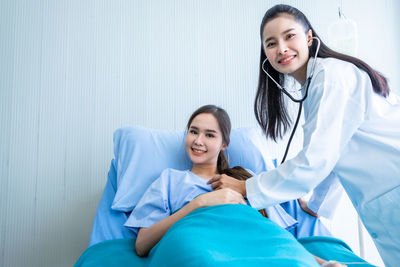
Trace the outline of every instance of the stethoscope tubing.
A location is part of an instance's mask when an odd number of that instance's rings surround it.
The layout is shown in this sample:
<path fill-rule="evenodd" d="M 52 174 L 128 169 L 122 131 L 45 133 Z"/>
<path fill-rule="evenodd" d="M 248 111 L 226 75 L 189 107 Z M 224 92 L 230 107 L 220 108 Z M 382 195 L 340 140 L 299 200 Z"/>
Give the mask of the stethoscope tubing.
<path fill-rule="evenodd" d="M 288 91 L 270 76 L 268 72 L 264 69 L 264 65 L 267 61 L 269 59 L 265 58 L 264 60 L 261 67 L 265 74 L 276 84 L 278 88 L 294 102 L 299 103 L 299 110 L 297 116 L 296 121 L 288 141 L 283 158 L 282 159 L 281 164 L 285 162 L 290 146 L 292 140 L 294 136 L 294 134 L 297 128 L 301 115 L 302 106 L 303 102 L 307 97 L 308 95 L 308 91 L 315 69 L 318 54 L 320 46 L 320 42 L 319 38 L 315 37 L 312 38 L 315 39 L 319 42 L 318 43 L 317 48 L 315 54 L 311 72 L 310 76 L 307 78 L 306 82 L 303 87 L 304 88 L 305 86 L 305 90 L 304 95 L 301 99 L 297 99 L 292 96 Z"/>

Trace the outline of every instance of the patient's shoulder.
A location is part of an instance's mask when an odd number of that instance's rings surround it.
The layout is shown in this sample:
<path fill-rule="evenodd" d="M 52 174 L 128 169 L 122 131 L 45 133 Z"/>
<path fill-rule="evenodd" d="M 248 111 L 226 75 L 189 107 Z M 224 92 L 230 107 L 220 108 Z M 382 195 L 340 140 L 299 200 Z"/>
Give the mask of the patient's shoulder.
<path fill-rule="evenodd" d="M 171 168 L 167 168 L 161 173 L 160 178 L 166 180 L 172 180 L 179 179 L 183 176 L 189 175 L 188 174 L 189 170 L 179 170 Z"/>

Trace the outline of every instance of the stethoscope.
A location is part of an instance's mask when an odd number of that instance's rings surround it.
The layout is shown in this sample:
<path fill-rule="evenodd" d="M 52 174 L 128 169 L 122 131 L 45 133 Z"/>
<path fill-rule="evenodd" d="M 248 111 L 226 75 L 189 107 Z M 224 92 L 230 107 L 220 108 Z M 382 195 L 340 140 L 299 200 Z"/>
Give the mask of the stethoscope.
<path fill-rule="evenodd" d="M 292 96 L 289 92 L 274 79 L 270 76 L 266 70 L 265 71 L 264 65 L 268 60 L 266 57 L 262 64 L 262 69 L 271 80 L 276 84 L 278 88 L 294 102 L 299 103 L 299 109 L 295 124 L 289 139 L 281 164 L 284 162 L 287 156 L 291 142 L 293 138 L 295 132 L 301 115 L 302 105 L 303 101 L 307 98 L 308 94 L 308 90 L 313 76 L 314 74 L 317 58 L 320 46 L 320 39 L 316 37 L 312 37 L 312 38 L 317 40 L 318 42 L 315 54 L 311 72 L 305 83 L 299 90 L 300 91 L 304 89 L 305 87 L 305 92 L 303 97 L 301 99 L 297 99 Z"/>

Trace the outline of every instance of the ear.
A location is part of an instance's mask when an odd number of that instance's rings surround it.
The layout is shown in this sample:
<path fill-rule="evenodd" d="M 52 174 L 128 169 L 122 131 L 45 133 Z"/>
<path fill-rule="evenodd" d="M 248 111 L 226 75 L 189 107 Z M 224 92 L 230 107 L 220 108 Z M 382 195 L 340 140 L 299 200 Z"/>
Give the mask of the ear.
<path fill-rule="evenodd" d="M 313 41 L 313 34 L 311 29 L 310 28 L 307 34 L 307 41 L 308 39 L 307 43 L 309 47 L 312 45 Z"/>
<path fill-rule="evenodd" d="M 227 149 L 229 147 L 225 144 L 223 144 L 221 148 L 222 151 Z"/>

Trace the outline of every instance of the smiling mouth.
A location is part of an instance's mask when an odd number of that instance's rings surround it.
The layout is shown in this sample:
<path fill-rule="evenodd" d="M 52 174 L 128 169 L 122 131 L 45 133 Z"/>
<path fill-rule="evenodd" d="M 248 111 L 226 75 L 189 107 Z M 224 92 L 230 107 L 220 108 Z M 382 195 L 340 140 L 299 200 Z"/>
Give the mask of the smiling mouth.
<path fill-rule="evenodd" d="M 195 149 L 196 148 L 191 148 L 192 151 L 194 155 L 201 155 L 207 152 L 207 151 Z"/>
<path fill-rule="evenodd" d="M 286 64 L 288 64 L 297 56 L 295 55 L 291 56 L 290 56 L 278 61 L 278 63 L 285 65 Z"/>

